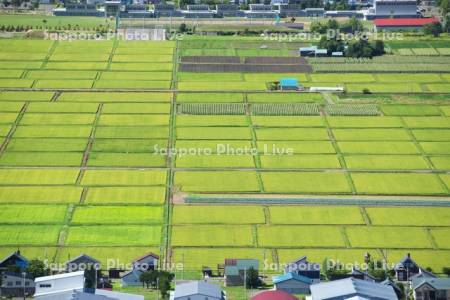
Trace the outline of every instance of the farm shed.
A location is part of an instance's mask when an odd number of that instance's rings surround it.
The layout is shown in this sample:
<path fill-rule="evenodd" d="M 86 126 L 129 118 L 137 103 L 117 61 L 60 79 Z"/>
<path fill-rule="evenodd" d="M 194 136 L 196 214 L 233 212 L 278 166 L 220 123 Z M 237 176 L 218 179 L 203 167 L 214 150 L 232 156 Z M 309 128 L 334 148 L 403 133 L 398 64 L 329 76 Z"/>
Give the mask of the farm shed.
<path fill-rule="evenodd" d="M 380 30 L 414 30 L 421 29 L 424 25 L 438 22 L 437 18 L 404 18 L 400 19 L 378 19 L 374 20 L 375 29 Z"/>
<path fill-rule="evenodd" d="M 273 277 L 273 282 L 276 290 L 284 291 L 288 293 L 295 294 L 310 294 L 310 285 L 314 282 L 310 278 L 300 275 L 299 275 L 294 272 L 290 272 L 292 273 L 287 273 L 283 275 Z"/>
<path fill-rule="evenodd" d="M 249 269 L 259 270 L 259 264 L 258 260 L 254 259 L 226 259 L 225 262 L 224 272 L 225 274 L 225 286 L 240 286 L 244 285 L 246 273 Z"/>
<path fill-rule="evenodd" d="M 283 78 L 281 79 L 280 80 L 280 86 L 281 90 L 298 90 L 299 88 L 299 84 L 297 79 L 295 78 Z"/>

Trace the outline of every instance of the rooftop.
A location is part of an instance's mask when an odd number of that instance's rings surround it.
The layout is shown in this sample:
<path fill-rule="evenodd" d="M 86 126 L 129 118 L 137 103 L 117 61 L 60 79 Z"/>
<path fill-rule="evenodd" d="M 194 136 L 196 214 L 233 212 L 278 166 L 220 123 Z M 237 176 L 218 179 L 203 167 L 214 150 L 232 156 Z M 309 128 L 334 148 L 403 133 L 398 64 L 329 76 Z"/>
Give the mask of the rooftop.
<path fill-rule="evenodd" d="M 427 24 L 439 22 L 436 18 L 403 18 L 399 19 L 375 19 L 373 23 L 377 26 L 422 26 Z"/>
<path fill-rule="evenodd" d="M 291 272 L 278 276 L 273 277 L 273 283 L 276 284 L 285 281 L 293 279 L 299 281 L 310 284 L 312 283 L 312 280 L 310 278 L 300 275 L 297 274 L 293 272 Z"/>
<path fill-rule="evenodd" d="M 347 296 L 347 295 L 363 297 L 391 300 L 398 300 L 397 296 L 391 286 L 375 283 L 353 278 L 345 279 L 311 285 L 311 289 L 312 299 L 316 300 Z"/>
<path fill-rule="evenodd" d="M 198 294 L 215 298 L 222 298 L 222 293 L 221 288 L 217 285 L 213 284 L 203 281 L 190 281 L 176 284 L 174 295 L 176 297 L 185 297 Z"/>

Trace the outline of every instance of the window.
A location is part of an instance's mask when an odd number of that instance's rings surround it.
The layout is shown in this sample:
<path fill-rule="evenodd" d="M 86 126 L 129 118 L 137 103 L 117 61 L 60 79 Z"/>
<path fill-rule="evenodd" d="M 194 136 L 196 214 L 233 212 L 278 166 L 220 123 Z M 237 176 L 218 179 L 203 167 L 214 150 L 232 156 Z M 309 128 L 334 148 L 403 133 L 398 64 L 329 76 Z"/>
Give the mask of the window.
<path fill-rule="evenodd" d="M 21 286 L 21 281 L 16 281 L 15 284 L 17 286 Z"/>
<path fill-rule="evenodd" d="M 13 285 L 13 282 L 7 282 L 7 286 L 10 287 L 14 286 Z"/>
<path fill-rule="evenodd" d="M 42 288 L 51 288 L 51 284 L 40 284 L 39 287 Z"/>
<path fill-rule="evenodd" d="M 25 281 L 25 286 L 29 286 L 30 284 L 31 283 L 27 281 L 26 283 Z"/>

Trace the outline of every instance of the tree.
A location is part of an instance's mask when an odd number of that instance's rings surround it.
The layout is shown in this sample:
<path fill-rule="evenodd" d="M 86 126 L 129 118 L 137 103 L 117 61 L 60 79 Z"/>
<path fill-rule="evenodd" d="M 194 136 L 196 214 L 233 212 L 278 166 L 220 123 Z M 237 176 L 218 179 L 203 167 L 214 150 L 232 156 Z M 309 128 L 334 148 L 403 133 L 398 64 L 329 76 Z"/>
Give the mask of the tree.
<path fill-rule="evenodd" d="M 179 30 L 177 30 L 181 33 L 183 33 L 187 32 L 187 25 L 185 23 L 181 23 L 179 27 Z"/>
<path fill-rule="evenodd" d="M 326 24 L 322 24 L 321 22 L 312 22 L 310 26 L 310 31 L 312 32 L 321 34 L 325 34 L 328 28 Z"/>
<path fill-rule="evenodd" d="M 253 289 L 259 287 L 261 283 L 259 277 L 258 270 L 256 270 L 252 267 L 246 271 L 246 287 L 249 289 Z"/>
<path fill-rule="evenodd" d="M 337 20 L 333 18 L 328 20 L 327 25 L 328 29 L 339 29 L 339 24 Z"/>
<path fill-rule="evenodd" d="M 424 34 L 429 35 L 433 35 L 434 37 L 438 37 L 443 31 L 442 25 L 438 22 L 433 23 L 427 24 L 423 26 L 423 30 Z"/>
<path fill-rule="evenodd" d="M 328 50 L 326 51 L 330 54 L 333 52 L 340 52 L 344 51 L 344 42 L 336 37 L 332 38 L 325 37 L 327 36 L 322 36 L 321 40 L 319 42 L 319 48 L 326 49 Z"/>
<path fill-rule="evenodd" d="M 369 269 L 368 271 L 370 275 L 374 277 L 377 281 L 383 281 L 388 278 L 388 270 L 381 268 L 383 267 L 383 263 L 380 261 L 370 261 L 369 264 Z"/>
<path fill-rule="evenodd" d="M 442 16 L 447 16 L 447 15 L 450 11 L 450 0 L 440 0 L 439 2 L 438 0 L 439 7 L 441 11 Z"/>
<path fill-rule="evenodd" d="M 385 49 L 384 42 L 381 40 L 375 40 L 372 44 L 373 52 L 373 56 L 377 56 L 385 54 L 385 52 L 384 47 Z"/>
<path fill-rule="evenodd" d="M 25 271 L 31 276 L 34 278 L 40 277 L 47 276 L 50 274 L 50 270 L 46 267 L 44 262 L 37 259 L 36 259 L 29 261 L 29 262 L 28 266 Z"/>
<path fill-rule="evenodd" d="M 160 291 L 163 298 L 165 298 L 168 296 L 171 285 L 171 281 L 173 280 L 174 276 L 174 274 L 165 271 L 161 271 L 159 272 L 158 281 L 158 288 Z"/>
<path fill-rule="evenodd" d="M 139 278 L 142 283 L 147 287 L 147 289 L 151 286 L 152 288 L 156 287 L 157 279 L 159 275 L 159 272 L 156 270 L 149 270 L 147 271 L 142 273 Z"/>

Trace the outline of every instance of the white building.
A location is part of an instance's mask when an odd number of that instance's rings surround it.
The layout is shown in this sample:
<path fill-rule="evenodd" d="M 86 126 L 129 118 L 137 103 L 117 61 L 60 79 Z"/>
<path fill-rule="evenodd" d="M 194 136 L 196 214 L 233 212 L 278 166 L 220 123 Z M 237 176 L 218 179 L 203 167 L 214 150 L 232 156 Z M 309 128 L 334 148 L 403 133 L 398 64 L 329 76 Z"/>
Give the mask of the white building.
<path fill-rule="evenodd" d="M 418 8 L 416 0 L 375 0 L 372 8 L 366 11 L 365 15 L 366 19 L 383 18 L 413 18 L 418 16 Z"/>
<path fill-rule="evenodd" d="M 36 291 L 34 297 L 36 299 L 60 299 L 62 300 L 66 298 L 60 298 L 65 292 L 84 289 L 84 271 L 80 271 L 76 272 L 68 273 L 42 277 L 35 278 L 35 285 Z"/>
<path fill-rule="evenodd" d="M 113 292 L 105 290 L 93 289 L 88 290 L 84 288 L 84 271 L 79 271 L 77 272 L 67 273 L 49 276 L 35 278 L 36 292 L 33 298 L 41 300 L 144 300 L 144 296 Z"/>

